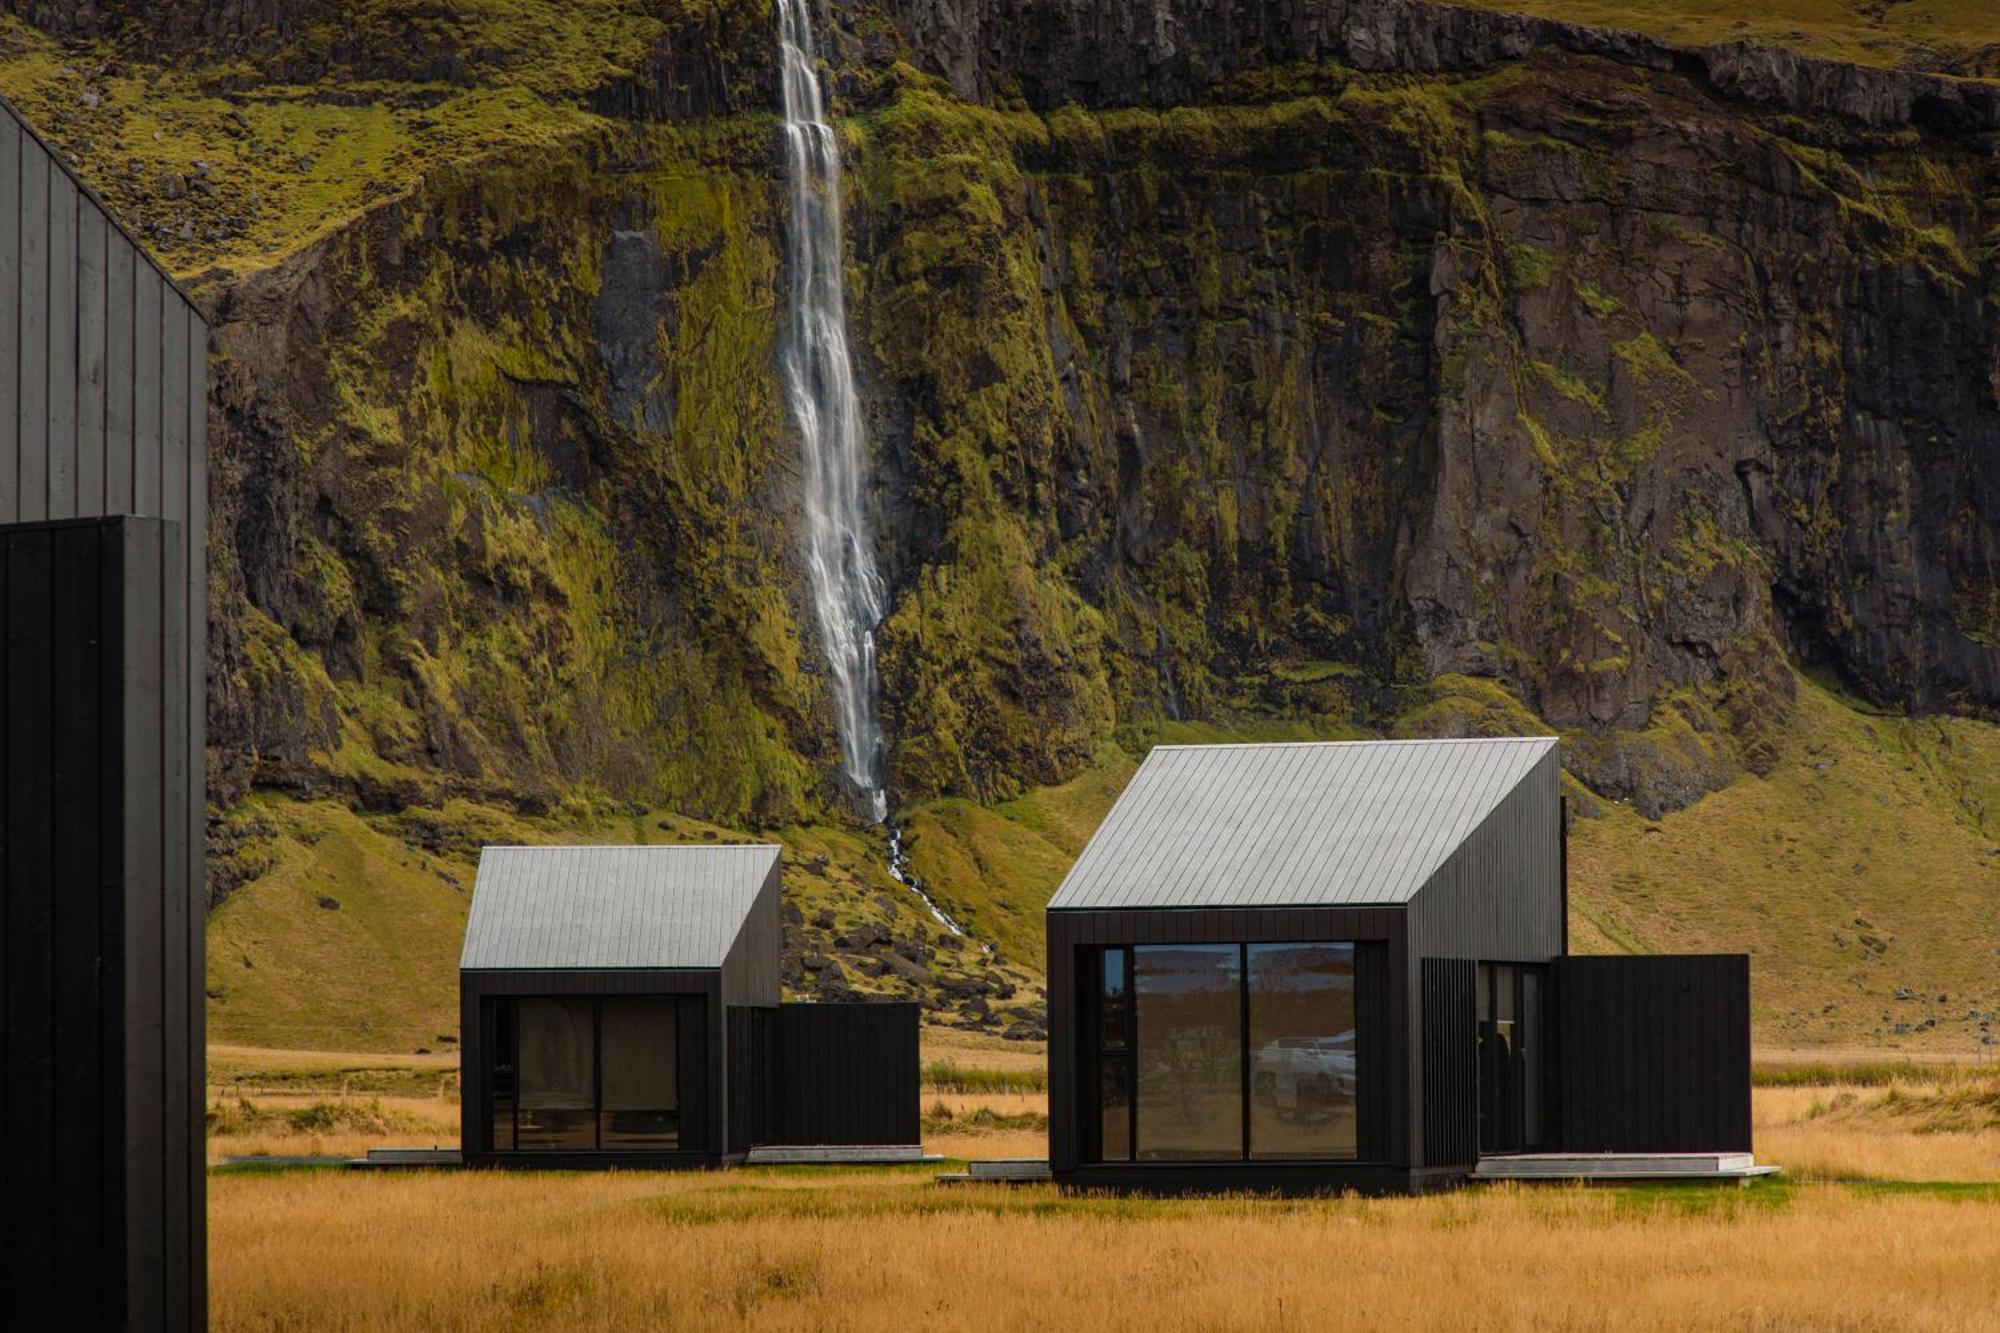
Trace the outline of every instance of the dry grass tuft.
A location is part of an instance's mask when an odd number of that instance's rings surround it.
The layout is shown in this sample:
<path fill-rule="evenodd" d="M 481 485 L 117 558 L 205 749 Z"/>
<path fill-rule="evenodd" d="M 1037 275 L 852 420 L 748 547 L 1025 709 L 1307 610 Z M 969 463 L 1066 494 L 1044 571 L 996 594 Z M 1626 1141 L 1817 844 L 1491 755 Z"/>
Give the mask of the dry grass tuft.
<path fill-rule="evenodd" d="M 456 1146 L 459 1138 L 459 1108 L 456 1099 L 435 1097 L 275 1095 L 248 1096 L 234 1091 L 211 1088 L 207 1115 L 209 1161 L 214 1163 L 237 1157 L 359 1157 L 372 1148 L 390 1146 Z"/>
<path fill-rule="evenodd" d="M 1871 1180 L 1981 1182 L 2000 1181 L 2000 1076 L 1948 1078 L 1928 1083 L 1861 1086 L 1759 1088 L 1753 1097 L 1755 1140 L 1760 1158 L 1781 1163 L 1792 1176 L 1807 1180 Z"/>

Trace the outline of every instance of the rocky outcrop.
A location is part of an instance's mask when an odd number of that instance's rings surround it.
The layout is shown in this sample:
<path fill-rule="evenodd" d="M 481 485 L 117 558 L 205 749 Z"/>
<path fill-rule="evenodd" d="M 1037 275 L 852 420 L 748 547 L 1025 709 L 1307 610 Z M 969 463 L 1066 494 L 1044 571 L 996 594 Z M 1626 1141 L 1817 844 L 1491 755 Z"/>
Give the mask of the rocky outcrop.
<path fill-rule="evenodd" d="M 2000 128 L 2000 88 L 1925 73 L 1864 67 L 1749 43 L 1682 47 L 1639 34 L 1426 0 L 1147 0 L 883 0 L 927 67 L 945 76 L 960 96 L 981 101 L 1017 95 L 1044 109 L 1072 101 L 1090 105 L 1172 105 L 1193 101 L 1233 74 L 1275 66 L 1331 59 L 1369 73 L 1462 73 L 1488 70 L 1544 50 L 1601 58 L 1649 70 L 1678 70 L 1726 98 L 1809 115 L 1836 115 L 1876 127 L 1915 123 L 1967 132 Z"/>

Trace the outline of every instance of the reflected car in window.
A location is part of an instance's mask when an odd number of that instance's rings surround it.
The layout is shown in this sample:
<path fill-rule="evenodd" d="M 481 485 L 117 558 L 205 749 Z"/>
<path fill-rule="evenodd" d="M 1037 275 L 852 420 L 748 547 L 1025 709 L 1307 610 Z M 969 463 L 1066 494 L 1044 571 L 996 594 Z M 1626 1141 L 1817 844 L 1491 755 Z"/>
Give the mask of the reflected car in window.
<path fill-rule="evenodd" d="M 1349 1029 L 1331 1037 L 1281 1038 L 1264 1045 L 1256 1054 L 1252 1077 L 1253 1094 L 1285 1110 L 1354 1097 L 1356 1086 L 1355 1030 Z"/>

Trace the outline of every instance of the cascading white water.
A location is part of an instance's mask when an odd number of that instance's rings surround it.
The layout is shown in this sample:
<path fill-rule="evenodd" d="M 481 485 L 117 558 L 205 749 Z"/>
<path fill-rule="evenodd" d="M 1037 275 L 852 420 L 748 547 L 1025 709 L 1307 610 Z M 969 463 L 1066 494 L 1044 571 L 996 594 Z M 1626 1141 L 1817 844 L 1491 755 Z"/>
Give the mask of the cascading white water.
<path fill-rule="evenodd" d="M 776 0 L 791 203 L 788 231 L 789 327 L 781 358 L 786 391 L 802 440 L 809 581 L 832 683 L 845 769 L 878 824 L 886 819 L 874 633 L 884 613 L 884 587 L 878 572 L 862 499 L 868 456 L 848 348 L 843 287 L 841 158 L 838 141 L 824 114 L 807 0 Z"/>

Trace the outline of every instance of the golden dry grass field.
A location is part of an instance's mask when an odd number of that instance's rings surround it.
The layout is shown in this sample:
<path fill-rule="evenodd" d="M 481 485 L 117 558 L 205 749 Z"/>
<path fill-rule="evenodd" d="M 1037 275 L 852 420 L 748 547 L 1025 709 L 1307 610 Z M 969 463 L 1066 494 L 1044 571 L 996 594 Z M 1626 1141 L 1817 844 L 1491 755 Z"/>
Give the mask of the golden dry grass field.
<path fill-rule="evenodd" d="M 936 1186 L 924 1169 L 794 1169 L 695 1174 L 342 1173 L 219 1174 L 210 1181 L 213 1329 L 590 1330 L 752 1328 L 761 1330 L 1137 1328 L 1164 1329 L 1521 1328 L 1989 1329 L 2000 1304 L 2000 1190 L 1906 1191 L 1808 1184 L 1715 1189 L 1502 1187 L 1418 1200 L 1120 1200 L 1062 1197 L 1049 1187 Z"/>
<path fill-rule="evenodd" d="M 742 1169 L 711 1173 L 395 1173 L 226 1167 L 210 1175 L 212 1326 L 217 1329 L 1019 1329 L 1069 1325 L 1156 1329 L 1511 1328 L 1991 1329 L 2000 1306 L 2000 1073 L 1990 1067 L 1829 1062 L 1776 1052 L 1754 1094 L 1758 1154 L 1788 1173 L 1753 1187 L 1484 1187 L 1426 1200 L 1120 1200 L 1060 1196 L 1050 1188 L 938 1186 L 933 1169 Z M 234 1049 L 211 1059 L 211 1157 L 353 1155 L 375 1146 L 453 1142 L 457 1106 L 451 1089 L 376 1091 L 380 1078 L 437 1078 L 436 1063 Z M 926 1147 L 951 1157 L 1042 1156 L 1043 1093 L 972 1086 L 1033 1069 L 1004 1043 L 927 1033 L 927 1069 L 950 1076 L 924 1091 Z"/>

